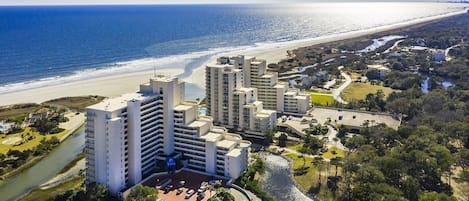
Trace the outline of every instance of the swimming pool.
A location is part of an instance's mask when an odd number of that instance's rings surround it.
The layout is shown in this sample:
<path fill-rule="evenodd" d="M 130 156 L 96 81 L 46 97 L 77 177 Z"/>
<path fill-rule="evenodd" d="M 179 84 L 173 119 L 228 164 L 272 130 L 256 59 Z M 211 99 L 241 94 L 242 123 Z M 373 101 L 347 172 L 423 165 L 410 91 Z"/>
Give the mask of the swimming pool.
<path fill-rule="evenodd" d="M 204 116 L 206 116 L 207 110 L 208 109 L 204 107 L 200 107 L 202 108 L 199 108 L 199 115 Z"/>
<path fill-rule="evenodd" d="M 0 127 L 0 132 L 4 130 L 4 128 L 1 124 Z"/>

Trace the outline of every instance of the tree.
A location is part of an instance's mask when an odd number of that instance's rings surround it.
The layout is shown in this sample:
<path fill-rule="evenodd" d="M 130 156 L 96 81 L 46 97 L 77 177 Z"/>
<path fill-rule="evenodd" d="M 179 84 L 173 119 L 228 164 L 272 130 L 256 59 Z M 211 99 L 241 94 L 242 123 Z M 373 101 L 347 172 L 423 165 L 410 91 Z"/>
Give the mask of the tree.
<path fill-rule="evenodd" d="M 101 184 L 92 183 L 86 187 L 86 200 L 92 200 L 99 201 L 106 200 L 107 198 L 108 192 L 107 187 Z"/>
<path fill-rule="evenodd" d="M 418 193 L 420 189 L 420 184 L 417 179 L 413 178 L 415 177 L 407 176 L 402 185 L 402 190 L 404 194 L 404 197 L 408 199 L 409 200 L 418 200 Z"/>
<path fill-rule="evenodd" d="M 317 167 L 318 173 L 319 174 L 318 181 L 319 186 L 320 186 L 322 182 L 321 183 L 322 179 L 321 181 L 322 173 L 322 171 L 324 167 L 323 158 L 321 157 L 315 157 L 313 160 L 313 164 Z"/>
<path fill-rule="evenodd" d="M 419 201 L 455 201 L 457 200 L 453 197 L 447 195 L 443 193 L 430 192 L 426 192 L 419 195 Z"/>
<path fill-rule="evenodd" d="M 128 201 L 154 201 L 158 198 L 157 193 L 158 193 L 157 189 L 149 187 L 144 186 L 140 184 L 138 184 L 132 189 L 130 193 L 125 200 Z"/>
<path fill-rule="evenodd" d="M 209 199 L 208 201 L 235 201 L 235 200 L 234 196 L 230 194 L 228 190 L 224 188 L 219 188 L 217 191 L 216 195 Z"/>
<path fill-rule="evenodd" d="M 341 165 L 342 159 L 341 157 L 334 157 L 336 158 L 332 158 L 330 161 L 331 165 L 334 165 L 335 167 L 335 177 L 339 176 L 338 175 L 338 166 L 340 166 Z"/>
<path fill-rule="evenodd" d="M 266 145 L 268 145 L 273 142 L 274 132 L 275 131 L 269 130 L 265 132 L 265 136 L 264 143 Z"/>
<path fill-rule="evenodd" d="M 280 141 L 278 143 L 280 147 L 285 147 L 286 145 L 286 144 L 288 137 L 285 133 L 283 133 L 279 136 L 278 140 Z"/>
<path fill-rule="evenodd" d="M 463 172 L 468 165 L 469 167 L 469 149 L 464 148 L 459 151 L 457 159 L 457 163 L 463 170 Z"/>

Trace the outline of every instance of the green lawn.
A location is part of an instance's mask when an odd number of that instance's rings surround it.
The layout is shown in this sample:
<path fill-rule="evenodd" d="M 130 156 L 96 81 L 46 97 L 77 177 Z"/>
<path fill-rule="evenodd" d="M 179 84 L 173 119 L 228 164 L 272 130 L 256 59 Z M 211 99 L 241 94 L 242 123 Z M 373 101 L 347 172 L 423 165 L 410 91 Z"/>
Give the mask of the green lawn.
<path fill-rule="evenodd" d="M 79 188 L 82 184 L 84 180 L 84 177 L 76 177 L 59 185 L 48 189 L 43 190 L 39 189 L 35 189 L 25 196 L 19 199 L 19 201 L 45 201 L 50 200 L 56 196 L 65 193 L 66 191 L 75 189 Z"/>
<path fill-rule="evenodd" d="M 24 131 L 20 133 L 8 135 L 4 136 L 4 138 L 0 138 L 0 153 L 7 153 L 9 149 L 22 151 L 24 150 L 31 149 L 37 146 L 44 137 L 47 141 L 48 140 L 54 136 L 58 138 L 59 139 L 65 135 L 68 131 L 69 130 L 65 130 L 57 134 L 42 135 L 28 127 L 26 127 Z M 26 135 L 29 134 L 34 136 L 34 139 L 31 140 L 25 143 L 18 146 L 7 144 L 3 144 L 4 141 L 13 138 L 21 138 L 21 135 Z"/>
<path fill-rule="evenodd" d="M 372 85 L 369 83 L 352 83 L 342 92 L 341 96 L 344 100 L 348 101 L 357 100 L 364 100 L 369 93 L 375 93 L 379 90 L 382 90 L 386 96 L 393 92 L 391 88 L 378 85 Z"/>
<path fill-rule="evenodd" d="M 334 99 L 332 95 L 333 94 L 320 93 L 308 90 L 307 89 L 306 93 L 311 94 L 311 103 L 316 105 L 329 106 L 333 104 L 334 103 Z"/>
<path fill-rule="evenodd" d="M 303 161 L 303 158 L 295 154 L 286 154 L 285 156 L 292 160 L 293 162 L 292 166 L 295 171 L 303 168 L 307 168 L 307 172 L 305 174 L 301 175 L 296 175 L 295 174 L 294 179 L 303 189 L 308 190 L 315 187 L 317 184 L 319 176 L 316 168 L 312 163 L 313 159 L 309 157 L 305 157 Z"/>
<path fill-rule="evenodd" d="M 345 152 L 342 150 L 336 147 L 332 147 L 330 148 L 329 148 L 327 152 L 323 153 L 322 157 L 328 159 L 330 159 L 338 157 L 344 158 L 345 156 Z"/>
<path fill-rule="evenodd" d="M 299 143 L 301 144 L 290 145 L 292 146 L 287 146 L 287 148 L 293 150 L 298 151 L 302 148 L 304 143 Z"/>

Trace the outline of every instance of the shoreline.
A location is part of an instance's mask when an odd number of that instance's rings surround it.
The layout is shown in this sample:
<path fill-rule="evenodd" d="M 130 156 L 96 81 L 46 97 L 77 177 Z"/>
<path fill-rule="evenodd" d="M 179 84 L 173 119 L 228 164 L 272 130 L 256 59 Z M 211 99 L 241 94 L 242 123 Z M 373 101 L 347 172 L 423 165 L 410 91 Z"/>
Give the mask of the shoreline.
<path fill-rule="evenodd" d="M 38 103 L 57 98 L 71 96 L 94 95 L 109 97 L 115 97 L 122 94 L 134 92 L 138 89 L 138 85 L 146 82 L 155 74 L 176 75 L 180 75 L 184 73 L 185 67 L 179 67 L 174 69 L 163 69 L 151 70 L 92 78 L 78 81 L 23 90 L 0 94 L 0 106 L 22 103 Z M 422 25 L 423 24 L 450 17 L 467 13 L 466 8 L 465 10 L 439 15 L 422 18 L 390 25 L 382 26 L 368 29 L 329 35 L 307 39 L 273 44 L 266 49 L 258 47 L 255 47 L 249 50 L 238 50 L 227 53 L 222 53 L 213 55 L 200 66 L 190 69 L 191 73 L 182 79 L 187 82 L 203 88 L 204 86 L 204 68 L 206 64 L 211 62 L 218 57 L 224 55 L 237 55 L 241 54 L 258 57 L 262 59 L 266 59 L 268 63 L 276 63 L 288 57 L 287 51 L 303 47 L 347 40 L 378 34 L 383 34 L 390 32 Z"/>

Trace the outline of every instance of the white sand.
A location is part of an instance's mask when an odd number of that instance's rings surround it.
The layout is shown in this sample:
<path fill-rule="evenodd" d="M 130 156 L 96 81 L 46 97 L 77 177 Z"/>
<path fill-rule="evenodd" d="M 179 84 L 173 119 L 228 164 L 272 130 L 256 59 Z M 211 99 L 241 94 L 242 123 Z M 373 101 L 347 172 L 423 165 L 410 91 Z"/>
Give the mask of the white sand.
<path fill-rule="evenodd" d="M 0 105 L 5 105 L 30 102 L 40 103 L 52 99 L 63 97 L 71 96 L 94 95 L 99 95 L 109 97 L 115 97 L 125 93 L 135 92 L 140 84 L 148 82 L 149 78 L 153 76 L 154 71 L 147 71 L 145 72 L 131 73 L 127 74 L 105 77 L 94 79 L 80 81 L 54 86 L 50 86 L 0 95 Z M 165 69 L 156 71 L 157 74 L 175 75 L 183 73 L 183 69 Z"/>
<path fill-rule="evenodd" d="M 5 105 L 29 102 L 34 102 L 38 103 L 55 98 L 70 96 L 91 95 L 97 95 L 109 97 L 114 97 L 121 94 L 133 92 L 137 90 L 139 84 L 146 82 L 153 75 L 153 71 L 142 72 L 111 76 L 74 82 L 54 86 L 50 86 L 22 91 L 9 93 L 0 95 L 0 106 Z M 289 42 L 272 46 L 268 49 L 255 49 L 247 51 L 232 52 L 228 55 L 237 55 L 242 54 L 251 56 L 255 56 L 262 59 L 266 59 L 270 63 L 275 63 L 287 56 L 287 50 L 323 43 L 347 39 L 390 30 L 399 28 L 415 24 L 460 14 L 467 12 L 465 11 L 452 13 L 425 18 L 377 28 L 369 30 L 364 30 L 335 35 L 326 36 L 312 39 L 294 42 Z M 204 65 L 193 70 L 193 74 L 184 80 L 187 82 L 193 83 L 204 88 Z M 183 73 L 183 68 L 179 69 L 166 69 L 158 70 L 156 74 L 177 75 Z"/>
<path fill-rule="evenodd" d="M 3 141 L 2 144 L 7 145 L 13 145 L 22 141 L 22 138 L 20 137 L 10 137 L 12 138 L 8 138 L 8 139 Z"/>

